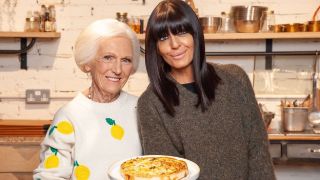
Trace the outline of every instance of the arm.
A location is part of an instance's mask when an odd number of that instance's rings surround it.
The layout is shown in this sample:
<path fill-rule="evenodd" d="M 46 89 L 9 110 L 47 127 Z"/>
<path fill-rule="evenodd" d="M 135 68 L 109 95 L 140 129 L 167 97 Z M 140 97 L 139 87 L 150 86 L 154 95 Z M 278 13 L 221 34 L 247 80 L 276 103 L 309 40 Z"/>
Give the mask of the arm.
<path fill-rule="evenodd" d="M 275 179 L 275 176 L 273 168 L 272 159 L 271 159 L 268 146 L 269 146 L 269 143 L 266 130 L 255 96 L 251 83 L 246 73 L 240 68 L 238 68 L 241 79 L 240 84 L 241 82 L 241 90 L 243 94 L 244 103 L 245 103 L 244 117 L 249 117 L 245 119 L 244 125 L 246 130 L 245 132 L 249 142 L 248 143 L 249 157 L 248 162 L 249 170 L 248 179 L 257 179 L 257 178 L 261 179 L 270 180 Z"/>
<path fill-rule="evenodd" d="M 38 167 L 34 170 L 34 174 L 33 178 L 36 180 L 41 179 L 50 179 L 55 180 L 66 179 L 70 179 L 72 174 L 73 166 L 73 149 L 75 137 L 74 139 L 74 133 L 72 125 L 65 114 L 61 111 L 57 112 L 44 140 L 41 145 L 40 159 L 40 163 Z"/>
<path fill-rule="evenodd" d="M 138 103 L 138 117 L 139 133 L 143 150 L 143 154 L 157 154 L 177 156 L 182 156 L 178 152 L 173 143 L 167 131 L 161 118 L 162 118 L 159 111 L 159 106 L 152 103 L 151 98 L 147 98 L 146 96 L 140 96 Z M 160 113 L 165 113 L 164 111 Z"/>

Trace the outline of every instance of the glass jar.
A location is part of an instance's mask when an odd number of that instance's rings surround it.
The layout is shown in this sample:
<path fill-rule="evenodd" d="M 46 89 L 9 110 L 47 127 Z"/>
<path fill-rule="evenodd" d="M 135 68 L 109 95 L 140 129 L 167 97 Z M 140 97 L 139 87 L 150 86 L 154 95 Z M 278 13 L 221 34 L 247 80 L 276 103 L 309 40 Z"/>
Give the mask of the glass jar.
<path fill-rule="evenodd" d="M 265 16 L 266 16 L 265 19 L 265 20 L 261 29 L 262 32 L 274 32 L 274 28 L 273 28 L 275 24 L 275 15 L 273 10 L 272 10 L 268 12 L 267 12 Z"/>

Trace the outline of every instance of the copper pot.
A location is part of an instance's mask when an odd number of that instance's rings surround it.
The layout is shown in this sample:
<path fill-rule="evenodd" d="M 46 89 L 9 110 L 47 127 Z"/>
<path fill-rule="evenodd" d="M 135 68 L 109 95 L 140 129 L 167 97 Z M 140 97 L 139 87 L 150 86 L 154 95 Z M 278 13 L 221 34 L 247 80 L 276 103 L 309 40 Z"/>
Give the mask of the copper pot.
<path fill-rule="evenodd" d="M 310 32 L 320 32 L 320 21 L 308 21 L 307 27 L 307 31 Z"/>
<path fill-rule="evenodd" d="M 303 24 L 299 23 L 295 23 L 293 24 L 287 24 L 284 32 L 302 32 L 303 30 Z"/>

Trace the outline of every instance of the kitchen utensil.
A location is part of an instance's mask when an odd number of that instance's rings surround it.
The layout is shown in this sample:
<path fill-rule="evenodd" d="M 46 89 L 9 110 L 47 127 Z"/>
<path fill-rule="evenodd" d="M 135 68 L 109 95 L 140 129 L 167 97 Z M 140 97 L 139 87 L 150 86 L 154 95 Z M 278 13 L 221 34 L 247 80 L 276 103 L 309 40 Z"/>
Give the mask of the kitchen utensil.
<path fill-rule="evenodd" d="M 318 61 L 319 53 L 317 50 L 316 54 L 313 67 L 314 70 L 313 71 L 312 82 L 313 80 L 312 87 L 313 93 L 312 95 L 313 101 L 312 110 L 310 114 L 309 112 L 308 119 L 310 124 L 313 128 L 314 132 L 319 133 L 320 133 L 320 113 L 317 109 L 317 103 L 316 99 L 317 95 L 317 71 Z"/>
<path fill-rule="evenodd" d="M 307 28 L 308 31 L 311 32 L 319 32 L 320 30 L 320 21 L 318 20 L 319 21 L 315 20 L 318 18 L 316 18 L 318 13 L 320 12 L 320 6 L 318 6 L 318 7 L 314 13 L 312 17 L 312 21 L 308 21 Z"/>
<path fill-rule="evenodd" d="M 268 128 L 272 120 L 275 116 L 275 113 L 271 112 L 266 109 L 265 105 L 264 105 L 260 103 L 259 102 L 259 106 L 262 117 L 265 124 L 266 128 Z"/>
<path fill-rule="evenodd" d="M 221 17 L 217 17 L 210 16 L 206 17 L 200 17 L 199 20 L 205 34 L 206 33 L 216 33 L 219 29 L 221 26 Z"/>
<path fill-rule="evenodd" d="M 234 19 L 235 30 L 238 32 L 245 33 L 250 33 L 259 32 L 264 22 L 265 16 L 266 15 L 265 11 L 267 11 L 268 7 L 258 6 L 232 6 L 231 11 L 232 16 Z"/>
<path fill-rule="evenodd" d="M 308 108 L 306 107 L 282 107 L 282 119 L 284 131 L 304 131 L 308 117 Z"/>
<path fill-rule="evenodd" d="M 230 14 L 231 13 L 221 12 L 221 26 L 219 30 L 219 32 L 226 33 L 234 32 L 235 31 L 234 28 L 234 23 L 233 19 Z"/>
<path fill-rule="evenodd" d="M 282 32 L 302 32 L 303 30 L 303 24 L 299 23 L 294 23 L 292 24 L 288 24 L 284 25 L 287 26 L 283 28 L 284 31 Z"/>
<path fill-rule="evenodd" d="M 307 31 L 310 32 L 319 32 L 320 30 L 320 21 L 308 21 L 307 27 Z"/>

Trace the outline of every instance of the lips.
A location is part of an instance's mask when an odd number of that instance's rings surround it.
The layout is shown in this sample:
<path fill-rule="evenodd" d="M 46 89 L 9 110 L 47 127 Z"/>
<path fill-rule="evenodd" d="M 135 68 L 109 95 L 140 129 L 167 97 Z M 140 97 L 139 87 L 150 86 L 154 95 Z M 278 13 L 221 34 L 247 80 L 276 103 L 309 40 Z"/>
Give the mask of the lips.
<path fill-rule="evenodd" d="M 186 51 L 181 52 L 176 53 L 169 55 L 174 59 L 179 59 L 183 58 L 186 53 Z"/>
<path fill-rule="evenodd" d="M 114 77 L 106 76 L 107 79 L 111 81 L 116 82 L 120 81 L 121 78 L 119 77 Z"/>

